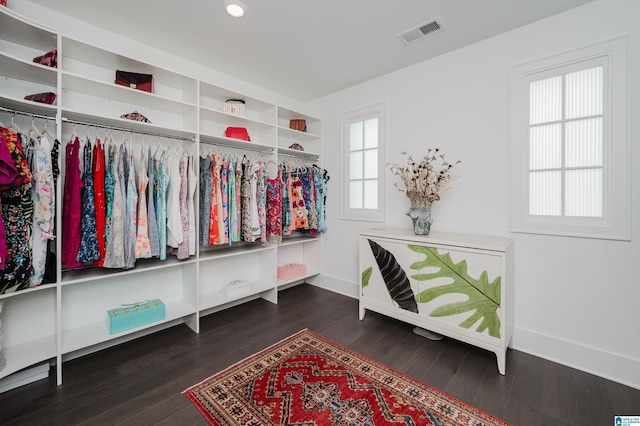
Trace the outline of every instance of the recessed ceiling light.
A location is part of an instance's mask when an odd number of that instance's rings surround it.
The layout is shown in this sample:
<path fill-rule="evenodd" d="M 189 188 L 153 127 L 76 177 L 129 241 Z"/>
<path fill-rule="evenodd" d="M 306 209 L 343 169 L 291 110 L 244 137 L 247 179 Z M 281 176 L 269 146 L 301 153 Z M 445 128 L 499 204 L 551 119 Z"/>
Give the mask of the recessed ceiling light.
<path fill-rule="evenodd" d="M 230 16 L 238 18 L 243 16 L 246 12 L 247 8 L 243 2 L 236 0 L 226 0 L 224 3 L 225 10 Z"/>

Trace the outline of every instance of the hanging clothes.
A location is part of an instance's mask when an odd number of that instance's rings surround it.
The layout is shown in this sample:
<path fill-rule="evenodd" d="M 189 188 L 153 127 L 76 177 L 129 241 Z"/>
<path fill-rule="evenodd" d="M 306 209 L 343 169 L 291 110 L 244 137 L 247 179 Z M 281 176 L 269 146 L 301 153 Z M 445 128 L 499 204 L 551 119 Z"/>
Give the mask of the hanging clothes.
<path fill-rule="evenodd" d="M 206 155 L 201 158 L 199 168 L 200 166 L 199 211 L 199 244 L 206 247 L 210 245 L 209 237 L 210 233 L 212 203 L 213 183 L 213 171 L 212 173 L 213 164 L 212 155 Z"/>
<path fill-rule="evenodd" d="M 267 245 L 266 244 L 266 189 L 267 191 L 266 182 L 266 167 L 264 162 L 260 161 L 259 163 L 257 185 L 257 206 L 259 222 L 260 236 L 261 241 L 263 246 Z"/>
<path fill-rule="evenodd" d="M 124 240 L 125 260 L 125 269 L 132 269 L 135 265 L 135 251 L 137 235 L 137 215 L 138 193 L 136 185 L 136 177 L 134 160 L 133 155 L 133 151 L 129 149 L 126 152 L 125 158 L 126 184 L 126 213 L 124 217 L 125 223 L 125 236 Z"/>
<path fill-rule="evenodd" d="M 39 286 L 43 282 L 46 266 L 47 258 L 48 242 L 55 238 L 54 226 L 55 222 L 55 188 L 53 182 L 53 175 L 51 155 L 51 145 L 47 137 L 43 135 L 36 144 L 32 165 L 33 175 L 33 189 L 32 193 L 34 208 L 34 218 L 32 242 L 32 260 L 34 272 L 30 279 L 30 287 Z"/>
<path fill-rule="evenodd" d="M 190 152 L 187 156 L 187 199 L 188 221 L 188 252 L 189 256 L 196 254 L 197 237 L 196 233 L 195 204 L 195 199 L 194 199 L 198 178 L 195 171 L 195 166 L 194 157 Z"/>
<path fill-rule="evenodd" d="M 251 237 L 250 241 L 253 242 L 257 240 L 260 236 L 260 222 L 258 206 L 258 182 L 260 166 L 259 162 L 253 162 L 251 165 L 251 172 L 250 181 L 251 189 L 250 193 L 251 219 Z"/>
<path fill-rule="evenodd" d="M 239 214 L 239 208 L 237 195 L 236 176 L 236 165 L 235 158 L 231 157 L 228 164 L 228 197 L 229 215 L 228 213 L 229 221 L 229 243 L 237 242 L 240 241 L 240 236 L 238 232 L 238 225 L 240 221 Z"/>
<path fill-rule="evenodd" d="M 81 179 L 80 172 L 80 161 L 79 157 L 80 147 L 80 139 L 76 136 L 73 141 L 68 142 L 65 149 L 66 154 L 65 159 L 65 175 L 63 213 L 62 246 L 61 260 L 70 270 L 84 266 L 77 259 L 82 237 L 81 223 L 82 221 L 82 189 L 84 185 Z"/>
<path fill-rule="evenodd" d="M 241 186 L 240 190 L 241 196 L 241 229 L 242 241 L 247 242 L 252 242 L 252 218 L 251 187 L 252 189 L 251 180 L 251 172 L 252 168 L 250 160 L 245 156 L 244 156 L 241 163 L 242 169 Z"/>
<path fill-rule="evenodd" d="M 124 244 L 125 240 L 125 226 L 124 219 L 126 211 L 126 197 L 124 173 L 124 166 L 125 156 L 124 149 L 121 145 L 117 152 L 115 148 L 110 151 L 110 164 L 109 171 L 114 176 L 113 197 L 113 202 L 111 210 L 110 221 L 107 240 L 105 260 L 103 264 L 105 268 L 125 268 L 125 248 Z"/>
<path fill-rule="evenodd" d="M 216 245 L 220 244 L 220 228 L 221 206 L 222 201 L 221 194 L 220 169 L 220 157 L 217 155 L 211 155 L 212 163 L 212 170 L 213 180 L 211 200 L 210 226 L 209 229 L 209 241 L 210 245 Z"/>
<path fill-rule="evenodd" d="M 158 226 L 158 231 L 159 259 L 164 260 L 166 259 L 167 242 L 167 233 L 168 225 L 167 214 L 168 210 L 167 197 L 169 182 L 169 174 L 166 162 L 166 153 L 163 149 L 158 157 L 155 161 L 155 181 L 156 183 L 154 192 L 156 197 L 155 203 L 156 211 L 156 215 Z"/>
<path fill-rule="evenodd" d="M 84 148 L 84 170 L 82 177 L 83 188 L 81 192 L 82 202 L 81 235 L 81 242 L 78 253 L 76 257 L 77 262 L 81 263 L 92 262 L 100 259 L 96 227 L 96 219 L 94 199 L 94 191 L 91 156 L 92 152 L 92 146 L 91 141 L 87 139 Z"/>
<path fill-rule="evenodd" d="M 225 244 L 229 243 L 229 178 L 228 174 L 229 168 L 229 161 L 226 157 L 222 159 L 221 176 L 221 188 L 222 202 L 221 206 L 222 210 L 222 215 L 218 218 L 222 227 L 220 238 L 220 244 Z"/>
<path fill-rule="evenodd" d="M 267 205 L 267 213 L 266 223 L 267 241 L 272 244 L 278 244 L 282 243 L 282 189 L 281 168 L 279 168 L 276 178 L 267 180 L 267 197 L 266 201 Z"/>
<path fill-rule="evenodd" d="M 105 179 L 106 181 L 105 170 L 105 153 L 100 139 L 96 137 L 96 142 L 93 151 L 91 167 L 94 183 L 94 206 L 95 212 L 96 234 L 100 258 L 94 262 L 98 266 L 102 266 L 106 252 L 105 234 L 106 220 Z"/>
<path fill-rule="evenodd" d="M 179 201 L 180 221 L 180 225 L 182 233 L 182 239 L 178 245 L 176 253 L 176 257 L 180 260 L 188 259 L 189 255 L 189 224 L 188 199 L 188 159 L 186 155 L 182 155 L 179 159 L 180 186 L 179 191 Z"/>
<path fill-rule="evenodd" d="M 147 197 L 148 202 L 147 207 L 148 233 L 150 245 L 150 253 L 152 257 L 159 257 L 160 250 L 159 247 L 159 235 L 155 204 L 155 163 L 152 155 L 151 154 L 151 148 L 149 147 L 147 155 L 147 170 L 148 174 Z"/>
<path fill-rule="evenodd" d="M 137 216 L 137 229 L 135 247 L 135 258 L 138 259 L 151 257 L 151 251 L 148 228 L 148 212 L 146 200 L 146 192 L 149 181 L 148 175 L 146 170 L 147 164 L 144 148 L 141 153 L 138 173 L 137 190 L 138 195 Z"/>
<path fill-rule="evenodd" d="M 180 170 L 180 162 L 181 156 L 174 150 L 170 150 L 167 165 L 169 175 L 167 193 L 167 245 L 173 248 L 177 249 L 179 245 L 183 240 L 182 226 L 180 204 L 181 179 Z"/>
<path fill-rule="evenodd" d="M 42 283 L 44 284 L 51 283 L 55 283 L 57 280 L 57 254 L 56 243 L 54 239 L 47 240 L 47 256 L 45 266 L 45 271 Z M 55 205 L 57 198 L 56 190 L 57 186 L 57 181 L 60 171 L 58 162 L 59 160 L 59 150 L 60 144 L 59 140 L 55 139 L 52 145 L 51 154 L 52 174 L 53 182 L 52 189 L 53 187 L 54 209 L 53 207 L 54 215 L 52 218 L 54 229 L 54 236 L 57 232 L 56 227 L 55 214 L 56 210 Z"/>
<path fill-rule="evenodd" d="M 0 128 L 1 143 L 8 149 L 4 151 L 3 160 L 3 177 L 0 181 L 0 200 L 3 224 L 0 239 L 4 242 L 5 250 L 1 252 L 0 259 L 2 266 L 0 273 L 0 294 L 12 292 L 21 290 L 29 286 L 29 280 L 33 273 L 32 260 L 30 246 L 30 230 L 33 219 L 33 202 L 31 196 L 31 184 L 32 174 L 27 163 L 22 143 L 18 134 L 10 129 Z"/>

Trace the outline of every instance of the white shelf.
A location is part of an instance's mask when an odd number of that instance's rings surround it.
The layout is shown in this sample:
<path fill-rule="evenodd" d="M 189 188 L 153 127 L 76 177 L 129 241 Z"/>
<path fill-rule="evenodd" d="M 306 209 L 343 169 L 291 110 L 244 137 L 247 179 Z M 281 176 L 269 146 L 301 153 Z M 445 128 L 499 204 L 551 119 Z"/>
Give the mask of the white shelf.
<path fill-rule="evenodd" d="M 148 324 L 129 330 L 114 334 L 110 334 L 109 329 L 109 322 L 107 312 L 104 312 L 105 320 L 74 329 L 63 331 L 62 336 L 62 353 L 67 354 L 82 349 L 142 330 L 154 327 L 158 325 L 180 319 L 186 316 L 191 315 L 196 313 L 196 309 L 184 302 L 179 301 L 165 304 L 165 320 Z"/>
<path fill-rule="evenodd" d="M 48 336 L 35 340 L 11 347 L 3 347 L 2 351 L 6 360 L 6 367 L 0 373 L 0 379 L 10 375 L 16 372 L 33 365 L 57 357 L 57 349 L 55 340 L 55 336 Z"/>
<path fill-rule="evenodd" d="M 308 267 L 307 269 L 307 273 L 301 276 L 293 278 L 286 280 L 278 279 L 278 287 L 279 287 L 292 283 L 307 279 L 308 278 L 318 275 L 322 272 L 321 271 L 319 267 Z"/>
<path fill-rule="evenodd" d="M 199 310 L 203 311 L 248 297 L 257 295 L 266 291 L 273 290 L 275 286 L 271 283 L 263 281 L 253 281 L 249 283 L 249 291 L 232 294 L 228 297 L 227 297 L 225 289 L 216 290 L 201 294 L 199 297 Z"/>
<path fill-rule="evenodd" d="M 275 128 L 274 125 L 266 122 L 252 119 L 210 108 L 200 107 L 200 119 L 224 124 L 225 127 L 244 127 L 252 131 L 261 131 Z"/>
<path fill-rule="evenodd" d="M 49 116 L 55 119 L 57 112 L 57 105 L 51 105 L 30 101 L 1 93 L 0 98 L 0 105 L 7 108 L 30 113 Z"/>
<path fill-rule="evenodd" d="M 131 269 L 115 269 L 95 267 L 89 267 L 63 271 L 61 285 L 65 286 L 75 284 L 91 282 L 95 282 L 96 280 L 118 278 L 168 268 L 180 268 L 189 265 L 195 266 L 196 262 L 195 257 L 181 261 L 169 254 L 166 260 L 152 259 L 142 259 L 137 261 L 135 267 Z"/>
<path fill-rule="evenodd" d="M 16 292 L 4 294 L 0 294 L 0 301 L 8 299 L 13 298 L 24 296 L 31 294 L 40 292 L 45 291 L 55 290 L 55 284 L 44 284 L 37 287 L 31 288 L 27 288 L 23 290 Z M 1 320 L 1 315 L 0 318 Z"/>
<path fill-rule="evenodd" d="M 14 12 L 6 7 L 0 7 L 0 40 L 7 41 L 40 50 L 44 53 L 57 47 L 57 33 L 52 29 L 28 19 Z"/>
<path fill-rule="evenodd" d="M 275 247 L 270 245 L 262 246 L 260 241 L 250 243 L 234 243 L 231 245 L 220 245 L 205 247 L 200 247 L 199 258 L 200 262 L 214 261 L 226 258 L 259 253 L 265 251 L 275 251 Z"/>
<path fill-rule="evenodd" d="M 152 124 L 131 120 L 123 119 L 118 116 L 110 117 L 100 116 L 67 108 L 62 109 L 62 122 L 69 121 L 77 121 L 89 123 L 107 127 L 121 128 L 130 129 L 134 131 L 143 132 L 151 134 L 160 134 L 168 137 L 172 136 L 182 138 L 193 139 L 195 142 L 196 132 L 192 130 L 180 130 L 172 127 L 157 125 L 154 121 Z"/>
<path fill-rule="evenodd" d="M 56 86 L 57 82 L 57 69 L 39 64 L 30 61 L 26 61 L 16 56 L 6 53 L 0 52 L 0 75 L 9 78 L 26 81 L 49 86 Z"/>
<path fill-rule="evenodd" d="M 197 90 L 197 80 L 175 72 L 120 55 L 110 51 L 98 48 L 70 38 L 64 37 L 62 41 L 62 69 L 77 75 L 95 79 L 107 84 L 115 85 L 115 75 L 117 70 L 147 74 L 153 75 L 155 90 L 156 94 L 178 102 L 194 104 L 199 103 L 196 96 Z"/>
<path fill-rule="evenodd" d="M 303 158 L 315 159 L 319 157 L 319 154 L 314 152 L 306 151 L 302 151 L 294 149 L 286 148 L 278 148 L 278 153 L 283 154 L 288 156 L 292 156 L 296 157 Z"/>
<path fill-rule="evenodd" d="M 179 101 L 148 92 L 97 80 L 63 71 L 62 86 L 63 91 L 78 92 L 113 101 L 114 100 L 135 106 L 144 107 L 154 110 L 160 110 L 181 115 L 193 114 L 196 108 L 195 104 Z M 123 111 L 123 113 L 133 111 Z"/>
<path fill-rule="evenodd" d="M 299 130 L 290 129 L 289 127 L 279 126 L 278 128 L 280 136 L 284 138 L 291 139 L 297 141 L 312 141 L 320 138 L 320 136 L 316 134 L 307 132 L 297 131 Z"/>

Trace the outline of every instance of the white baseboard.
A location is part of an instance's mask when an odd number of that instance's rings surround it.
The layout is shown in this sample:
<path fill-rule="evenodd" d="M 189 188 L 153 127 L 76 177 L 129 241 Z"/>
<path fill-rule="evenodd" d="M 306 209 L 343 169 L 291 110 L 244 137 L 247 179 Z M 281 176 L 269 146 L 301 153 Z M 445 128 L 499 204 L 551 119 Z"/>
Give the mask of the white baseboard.
<path fill-rule="evenodd" d="M 8 391 L 33 382 L 47 378 L 49 375 L 50 364 L 46 362 L 25 369 L 8 376 L 0 380 L 0 394 Z"/>
<path fill-rule="evenodd" d="M 631 358 L 618 354 L 587 346 L 519 327 L 514 327 L 512 342 L 512 347 L 517 350 L 551 361 L 614 381 L 640 390 L 640 360 Z"/>
<path fill-rule="evenodd" d="M 306 282 L 313 285 L 339 294 L 358 299 L 359 295 L 358 284 L 353 282 L 323 274 L 321 274 L 307 279 Z"/>

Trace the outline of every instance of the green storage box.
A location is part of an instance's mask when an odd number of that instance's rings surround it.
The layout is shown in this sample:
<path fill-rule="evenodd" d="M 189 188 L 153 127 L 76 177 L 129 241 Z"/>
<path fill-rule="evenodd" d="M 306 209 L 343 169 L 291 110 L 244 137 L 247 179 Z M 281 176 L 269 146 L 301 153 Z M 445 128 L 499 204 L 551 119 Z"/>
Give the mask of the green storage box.
<path fill-rule="evenodd" d="M 165 305 L 158 299 L 144 301 L 121 306 L 121 307 L 108 310 L 110 334 L 113 334 L 165 319 Z"/>

